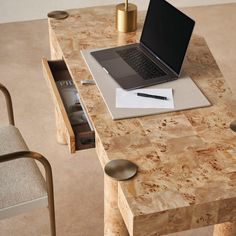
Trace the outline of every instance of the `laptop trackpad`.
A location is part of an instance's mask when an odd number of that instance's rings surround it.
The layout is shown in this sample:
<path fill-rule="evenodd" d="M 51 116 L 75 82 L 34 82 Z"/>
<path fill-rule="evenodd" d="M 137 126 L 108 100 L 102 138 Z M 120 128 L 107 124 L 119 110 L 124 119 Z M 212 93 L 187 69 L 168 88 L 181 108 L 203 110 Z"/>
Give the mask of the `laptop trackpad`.
<path fill-rule="evenodd" d="M 118 58 L 113 58 L 115 59 L 111 59 L 104 61 L 102 61 L 102 65 L 112 77 L 117 78 L 127 77 L 128 76 L 135 75 L 136 73 L 127 63 L 122 60 L 124 59 Z"/>

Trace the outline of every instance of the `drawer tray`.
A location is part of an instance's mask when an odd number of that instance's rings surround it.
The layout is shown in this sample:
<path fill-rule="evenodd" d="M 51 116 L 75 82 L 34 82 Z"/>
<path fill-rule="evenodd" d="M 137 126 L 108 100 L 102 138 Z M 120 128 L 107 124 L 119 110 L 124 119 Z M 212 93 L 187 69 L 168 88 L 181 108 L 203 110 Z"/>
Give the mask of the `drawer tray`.
<path fill-rule="evenodd" d="M 57 132 L 57 138 L 58 142 L 64 144 L 68 144 L 71 154 L 78 150 L 86 149 L 95 147 L 95 135 L 90 121 L 88 117 L 84 111 L 76 89 L 74 85 L 64 60 L 47 61 L 47 59 L 43 59 L 42 61 L 44 76 L 50 89 L 53 99 L 55 107 L 56 116 Z M 77 119 L 80 115 L 82 119 Z M 74 103 L 73 98 L 75 101 Z"/>

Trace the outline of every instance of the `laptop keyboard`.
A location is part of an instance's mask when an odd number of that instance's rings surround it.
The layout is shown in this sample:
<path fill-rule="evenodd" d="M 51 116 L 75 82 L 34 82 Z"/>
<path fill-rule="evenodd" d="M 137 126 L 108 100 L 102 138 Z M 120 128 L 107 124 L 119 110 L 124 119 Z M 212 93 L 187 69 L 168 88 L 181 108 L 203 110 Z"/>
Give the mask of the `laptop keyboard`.
<path fill-rule="evenodd" d="M 144 79 L 146 80 L 151 79 L 158 77 L 160 77 L 165 75 L 167 74 L 163 71 L 153 62 L 140 50 L 138 48 L 134 47 L 135 48 L 130 48 L 116 51 L 117 54 L 128 64 Z"/>

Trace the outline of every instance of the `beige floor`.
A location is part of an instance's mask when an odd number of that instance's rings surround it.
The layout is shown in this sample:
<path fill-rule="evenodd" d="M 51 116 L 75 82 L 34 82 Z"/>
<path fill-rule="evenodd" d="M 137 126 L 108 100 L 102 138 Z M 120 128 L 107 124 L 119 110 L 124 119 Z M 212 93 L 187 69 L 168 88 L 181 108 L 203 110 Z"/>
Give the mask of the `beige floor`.
<path fill-rule="evenodd" d="M 5 84 L 11 92 L 14 105 L 16 122 L 31 149 L 43 153 L 51 162 L 54 174 L 57 228 L 58 236 L 103 236 L 103 173 L 94 150 L 82 151 L 74 155 L 69 155 L 67 147 L 56 143 L 54 113 L 52 100 L 42 75 L 40 61 L 41 57 L 49 57 L 48 37 L 46 20 L 28 22 L 4 24 L 0 25 L 0 82 Z M 196 19 L 196 32 L 204 35 L 225 77 L 234 92 L 236 88 L 236 45 L 236 33 L 235 29 L 236 21 L 236 3 L 227 5 L 191 8 L 183 10 Z M 28 236 L 49 235 L 48 215 L 46 209 L 41 209 L 9 219 L 0 221 L 0 236 Z M 197 230 L 174 234 L 171 236 L 205 236 L 212 235 L 212 227 Z M 1 111 L 0 122 L 2 123 L 7 121 L 3 106 L 3 95 L 0 100 Z"/>

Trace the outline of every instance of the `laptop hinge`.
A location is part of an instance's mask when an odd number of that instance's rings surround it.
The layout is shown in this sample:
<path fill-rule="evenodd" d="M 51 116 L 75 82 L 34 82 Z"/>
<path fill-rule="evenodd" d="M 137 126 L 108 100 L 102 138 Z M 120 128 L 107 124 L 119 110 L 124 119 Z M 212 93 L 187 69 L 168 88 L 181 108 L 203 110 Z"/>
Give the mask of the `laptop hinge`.
<path fill-rule="evenodd" d="M 163 61 L 155 54 L 143 43 L 140 41 L 140 43 L 141 47 L 142 47 L 155 58 L 159 61 L 170 71 L 176 76 L 179 77 L 179 74 L 177 73 Z"/>

